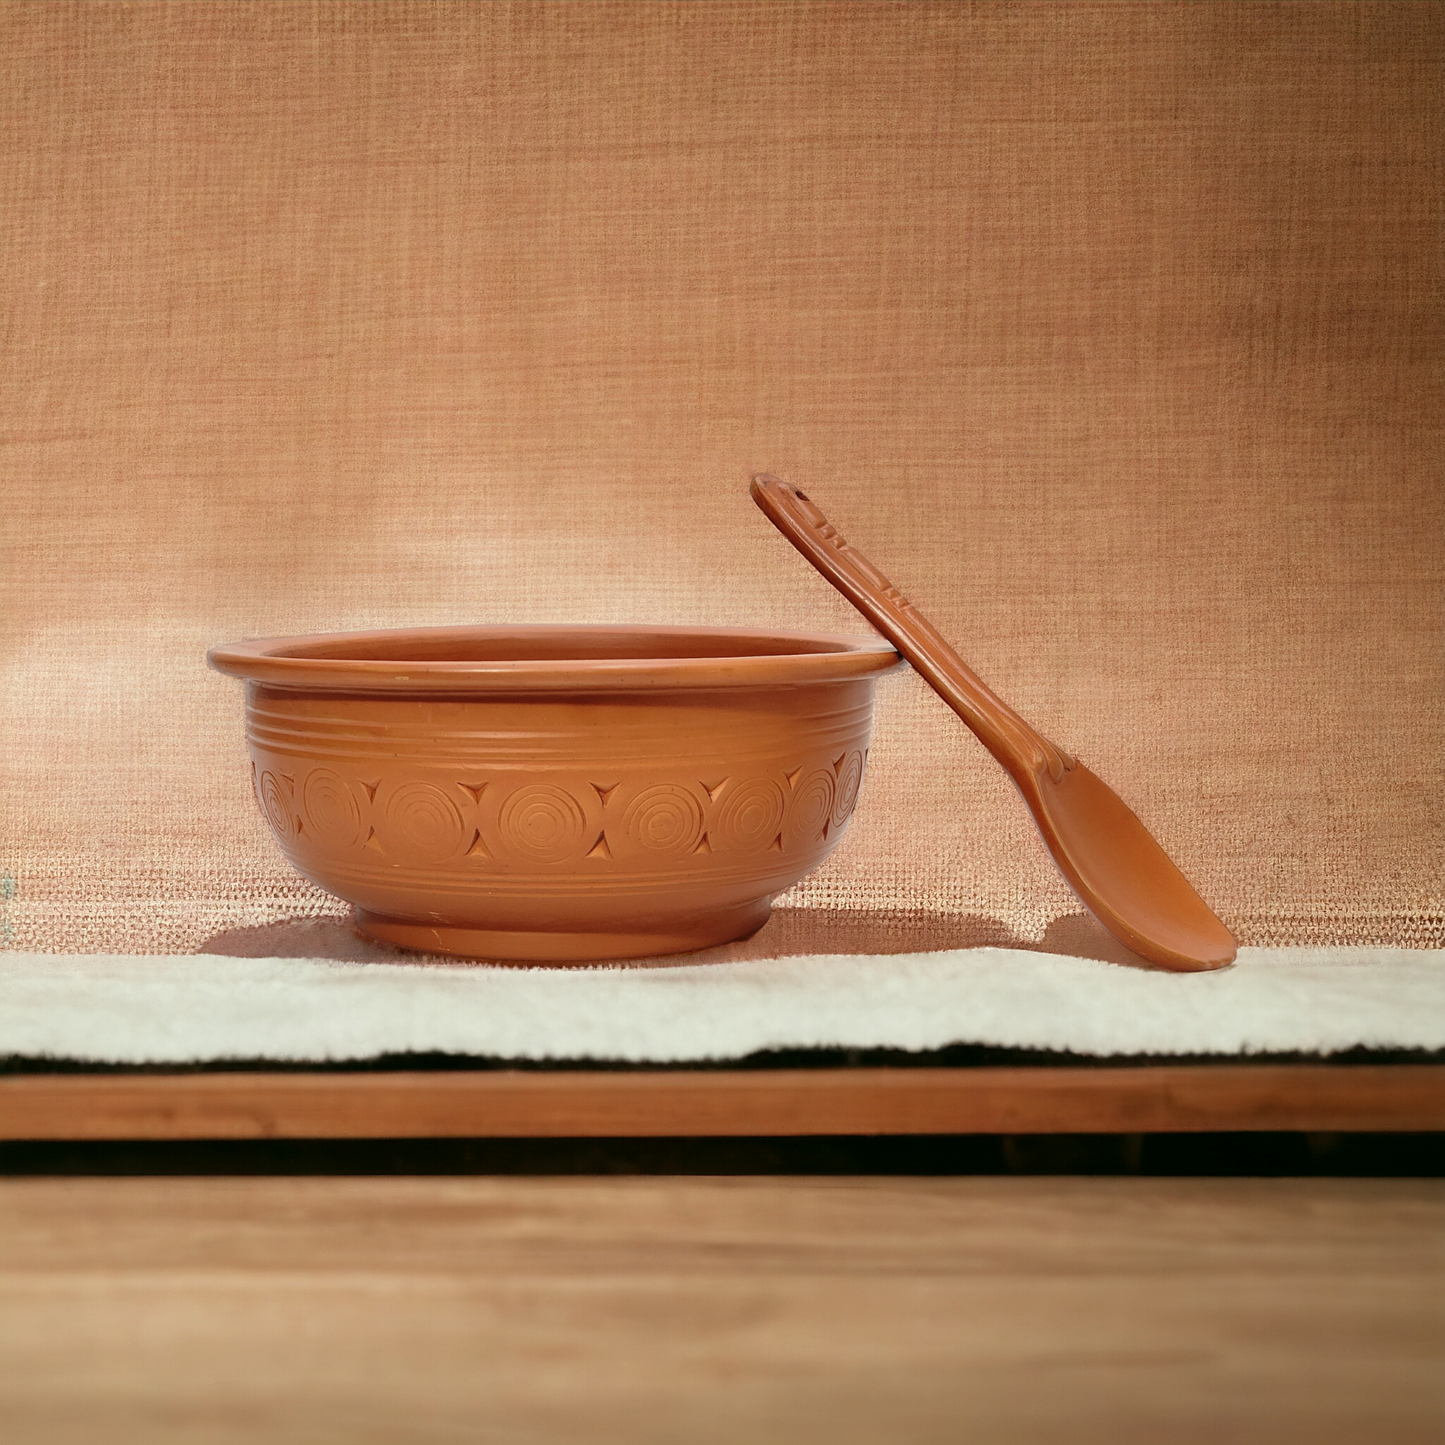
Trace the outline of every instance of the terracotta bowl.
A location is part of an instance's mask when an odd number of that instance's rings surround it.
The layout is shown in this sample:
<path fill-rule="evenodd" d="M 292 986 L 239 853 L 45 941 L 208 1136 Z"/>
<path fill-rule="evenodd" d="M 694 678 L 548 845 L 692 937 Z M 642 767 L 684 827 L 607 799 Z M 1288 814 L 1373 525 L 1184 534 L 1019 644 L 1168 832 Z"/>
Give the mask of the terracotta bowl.
<path fill-rule="evenodd" d="M 815 868 L 837 845 L 854 805 L 867 754 L 875 680 L 903 663 L 890 645 L 877 639 L 732 629 L 534 626 L 394 630 L 253 641 L 211 650 L 210 665 L 247 681 L 247 732 L 256 796 L 285 856 L 307 878 L 355 905 L 363 932 L 403 947 L 467 957 L 548 961 L 589 961 L 691 950 L 747 936 L 767 920 L 772 898 Z"/>

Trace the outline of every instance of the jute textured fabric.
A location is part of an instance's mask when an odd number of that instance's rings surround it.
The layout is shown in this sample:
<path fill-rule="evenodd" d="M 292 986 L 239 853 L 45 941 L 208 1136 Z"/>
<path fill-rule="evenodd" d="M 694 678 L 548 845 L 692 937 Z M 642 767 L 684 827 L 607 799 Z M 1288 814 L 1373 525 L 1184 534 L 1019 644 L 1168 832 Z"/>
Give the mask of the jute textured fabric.
<path fill-rule="evenodd" d="M 863 629 L 746 500 L 748 473 L 765 468 L 802 485 L 1024 715 L 1076 752 L 1133 805 L 1245 944 L 1445 944 L 1441 862 L 1442 302 L 1439 237 L 1445 7 L 1412 4 L 510 3 L 12 3 L 0 7 L 0 449 L 4 514 L 0 940 L 10 950 L 150 953 L 201 949 L 218 934 L 342 909 L 288 872 L 249 797 L 238 685 L 204 669 L 205 647 L 241 636 L 457 621 L 663 621 Z M 787 900 L 798 907 L 973 919 L 992 941 L 1033 940 L 1077 910 L 1003 775 L 915 676 L 882 684 L 869 774 L 845 844 Z"/>

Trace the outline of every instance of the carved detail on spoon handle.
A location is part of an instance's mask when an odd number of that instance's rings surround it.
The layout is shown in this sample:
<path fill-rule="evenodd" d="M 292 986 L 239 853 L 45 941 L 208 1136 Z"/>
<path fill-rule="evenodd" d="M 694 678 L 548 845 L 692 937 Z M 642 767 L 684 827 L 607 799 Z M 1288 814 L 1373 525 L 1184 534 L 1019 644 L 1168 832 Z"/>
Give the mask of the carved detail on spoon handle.
<path fill-rule="evenodd" d="M 1017 765 L 1035 773 L 1045 768 L 1057 782 L 1076 760 L 1040 734 L 986 686 L 914 606 L 862 553 L 851 547 L 806 496 L 773 476 L 761 474 L 753 478 L 752 495 L 764 512 L 803 555 L 865 615 L 934 686 L 995 756 L 1012 771 Z"/>

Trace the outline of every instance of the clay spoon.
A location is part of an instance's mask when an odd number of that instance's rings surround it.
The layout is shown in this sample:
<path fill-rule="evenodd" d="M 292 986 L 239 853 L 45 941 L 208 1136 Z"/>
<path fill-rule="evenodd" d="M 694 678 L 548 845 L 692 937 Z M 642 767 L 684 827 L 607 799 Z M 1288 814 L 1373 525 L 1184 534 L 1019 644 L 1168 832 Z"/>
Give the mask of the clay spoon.
<path fill-rule="evenodd" d="M 855 549 L 847 545 L 807 496 L 775 477 L 761 473 L 752 480 L 752 498 L 792 545 L 896 647 L 969 727 L 1012 778 L 1026 802 L 1061 873 L 1083 903 L 1114 936 L 1145 959 L 1176 971 L 1203 971 L 1227 966 L 1236 956 L 1235 940 L 1128 807 L 1090 770 L 1034 730 L 978 678 L 898 590 Z"/>

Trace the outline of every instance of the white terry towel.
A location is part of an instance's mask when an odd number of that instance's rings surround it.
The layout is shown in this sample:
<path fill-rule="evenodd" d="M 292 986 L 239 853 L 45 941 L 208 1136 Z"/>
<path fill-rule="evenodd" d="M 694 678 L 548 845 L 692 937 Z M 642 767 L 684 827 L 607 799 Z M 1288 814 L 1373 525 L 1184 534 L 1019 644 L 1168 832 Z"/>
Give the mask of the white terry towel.
<path fill-rule="evenodd" d="M 1445 950 L 1244 948 L 1235 967 L 1211 974 L 1168 974 L 1048 953 L 984 947 L 886 956 L 810 956 L 660 968 L 529 968 L 215 956 L 0 954 L 0 1057 L 134 1064 L 177 1064 L 227 1060 L 306 1062 L 362 1061 L 384 1055 L 435 1052 L 502 1059 L 680 1063 L 738 1059 L 763 1050 L 832 1048 L 932 1050 L 957 1043 L 1057 1051 L 1094 1056 L 1292 1053 L 1328 1054 L 1348 1049 L 1433 1050 L 1445 1049 Z"/>

